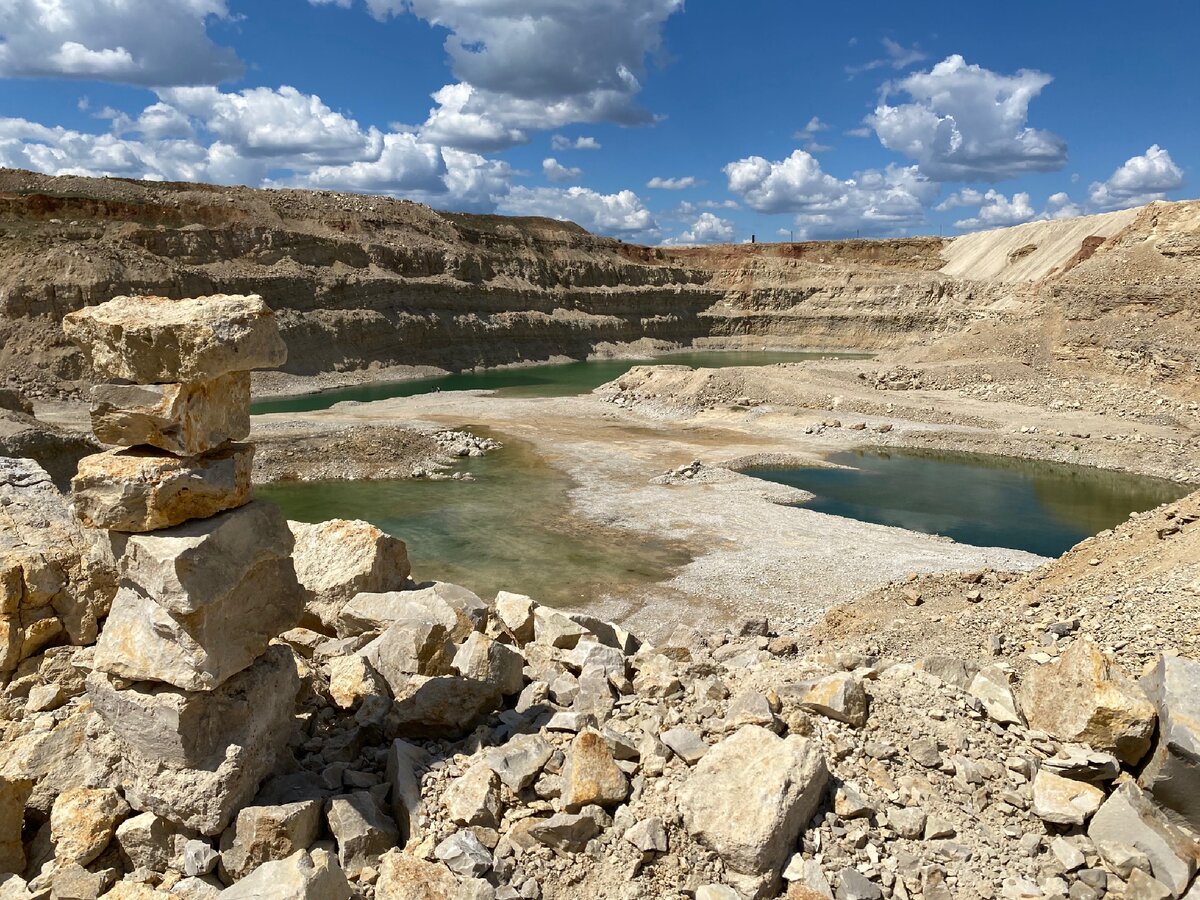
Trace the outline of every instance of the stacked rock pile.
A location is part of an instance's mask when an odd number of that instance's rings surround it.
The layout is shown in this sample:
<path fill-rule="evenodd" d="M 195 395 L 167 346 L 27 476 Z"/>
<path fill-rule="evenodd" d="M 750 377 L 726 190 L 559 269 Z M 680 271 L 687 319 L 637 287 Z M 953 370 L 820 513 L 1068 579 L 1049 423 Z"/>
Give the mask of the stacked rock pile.
<path fill-rule="evenodd" d="M 258 296 L 215 296 L 176 301 L 158 297 L 122 297 L 66 316 L 65 333 L 83 348 L 98 376 L 112 381 L 94 388 L 92 422 L 96 438 L 117 448 L 85 458 L 71 486 L 76 513 L 87 526 L 108 529 L 119 557 L 120 584 L 97 646 L 87 692 L 104 728 L 91 739 L 116 743 L 119 754 L 118 778 L 131 805 L 207 835 L 220 833 L 273 767 L 288 738 L 298 680 L 293 653 L 268 642 L 297 623 L 304 603 L 292 560 L 293 537 L 279 509 L 250 498 L 253 445 L 241 441 L 249 434 L 250 369 L 279 366 L 287 355 L 272 312 Z"/>

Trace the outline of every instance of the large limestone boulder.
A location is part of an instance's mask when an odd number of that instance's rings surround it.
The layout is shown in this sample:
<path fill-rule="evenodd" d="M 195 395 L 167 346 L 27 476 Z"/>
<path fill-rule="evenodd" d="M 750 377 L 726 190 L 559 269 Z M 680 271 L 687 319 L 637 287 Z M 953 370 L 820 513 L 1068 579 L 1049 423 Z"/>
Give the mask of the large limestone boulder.
<path fill-rule="evenodd" d="M 1140 777 L 1140 784 L 1152 793 L 1157 801 L 1180 816 L 1193 828 L 1200 832 L 1200 662 L 1175 656 L 1162 656 L 1152 671 L 1140 683 L 1157 709 L 1159 726 L 1157 741 L 1153 752 Z"/>
<path fill-rule="evenodd" d="M 265 651 L 270 640 L 298 623 L 303 599 L 289 558 L 266 560 L 247 572 L 235 591 L 189 615 L 174 614 L 137 589 L 128 586 L 120 587 L 96 649 L 95 668 L 130 680 L 164 682 L 186 691 L 212 691 L 252 664 Z"/>
<path fill-rule="evenodd" d="M 67 336 L 83 350 L 99 378 L 149 384 L 211 380 L 229 372 L 278 367 L 286 361 L 287 353 L 272 310 L 257 295 L 217 295 L 181 300 L 149 296 L 124 296 L 65 315 L 62 325 Z"/>
<path fill-rule="evenodd" d="M 96 438 L 105 444 L 127 447 L 147 445 L 181 456 L 195 456 L 217 447 L 229 440 L 240 441 L 249 436 L 251 384 L 250 372 L 231 372 L 211 380 L 186 383 L 151 384 L 99 384 L 92 388 L 91 425 Z"/>
<path fill-rule="evenodd" d="M 197 457 L 176 457 L 141 448 L 133 448 L 109 451 L 84 458 L 72 483 L 72 494 L 77 515 L 86 526 L 124 532 L 144 532 L 173 527 L 191 519 L 205 518 L 246 503 L 250 497 L 253 456 L 253 445 L 234 443 Z"/>
<path fill-rule="evenodd" d="M 364 867 L 377 866 L 384 853 L 399 844 L 400 832 L 396 823 L 383 811 L 372 792 L 362 791 L 332 798 L 325 802 L 325 811 L 329 829 L 337 843 L 339 862 L 349 877 L 357 877 Z"/>
<path fill-rule="evenodd" d="M 393 688 L 395 702 L 384 723 L 390 735 L 411 738 L 457 738 L 469 733 L 484 716 L 499 705 L 501 697 L 498 687 L 493 683 L 447 675 L 434 677 L 410 676 L 400 689 Z"/>
<path fill-rule="evenodd" d="M 294 557 L 297 575 L 305 591 L 305 625 L 332 633 L 336 631 L 340 610 L 359 593 L 381 593 L 400 589 L 409 577 L 411 570 L 405 543 L 365 521 L 336 519 L 315 524 L 287 522 L 295 540 Z"/>
<path fill-rule="evenodd" d="M 286 859 L 265 863 L 249 875 L 219 894 L 220 900 L 350 900 L 352 893 L 345 874 L 332 854 L 319 849 L 311 852 L 302 849 Z"/>
<path fill-rule="evenodd" d="M 707 751 L 678 792 L 679 803 L 688 831 L 720 856 L 732 878 L 737 877 L 743 896 L 764 897 L 777 889 L 782 865 L 793 850 L 802 828 L 817 809 L 830 777 L 817 742 L 794 735 L 783 738 L 762 727 L 749 724 Z"/>
<path fill-rule="evenodd" d="M 1099 847 L 1105 842 L 1114 842 L 1132 847 L 1144 854 L 1149 861 L 1154 878 L 1163 883 L 1175 897 L 1183 896 L 1200 863 L 1200 844 L 1195 834 L 1170 822 L 1149 796 L 1131 781 L 1127 781 L 1111 794 L 1092 818 L 1087 831 L 1088 837 Z"/>
<path fill-rule="evenodd" d="M 180 615 L 194 614 L 207 606 L 221 603 L 236 594 L 245 596 L 247 575 L 261 564 L 288 558 L 293 546 L 292 534 L 282 513 L 272 504 L 255 500 L 244 506 L 218 514 L 210 518 L 190 521 L 172 528 L 131 536 L 126 540 L 120 566 L 123 578 L 170 612 Z"/>
<path fill-rule="evenodd" d="M 47 472 L 31 459 L 0 458 L 0 675 L 10 672 L 24 659 L 55 643 L 89 644 L 96 640 L 99 618 L 107 613 L 116 590 L 117 574 L 112 551 L 102 535 L 82 529 Z"/>
<path fill-rule="evenodd" d="M 1053 663 L 1035 668 L 1026 674 L 1019 693 L 1020 705 L 1030 728 L 1044 731 L 1064 741 L 1089 744 L 1095 748 L 1112 752 L 1125 763 L 1135 764 L 1147 753 L 1155 725 L 1156 711 L 1143 691 L 1118 666 L 1106 659 L 1094 642 L 1082 639 L 1077 641 Z"/>
<path fill-rule="evenodd" d="M 143 682 L 124 688 L 99 670 L 88 677 L 88 695 L 102 724 L 89 739 L 91 754 L 110 759 L 127 800 L 135 810 L 154 812 L 175 824 L 214 836 L 225 830 L 236 811 L 247 804 L 274 767 L 294 725 L 293 713 L 299 682 L 295 659 L 289 647 L 274 645 L 255 663 L 212 691 L 184 692 L 162 685 Z"/>

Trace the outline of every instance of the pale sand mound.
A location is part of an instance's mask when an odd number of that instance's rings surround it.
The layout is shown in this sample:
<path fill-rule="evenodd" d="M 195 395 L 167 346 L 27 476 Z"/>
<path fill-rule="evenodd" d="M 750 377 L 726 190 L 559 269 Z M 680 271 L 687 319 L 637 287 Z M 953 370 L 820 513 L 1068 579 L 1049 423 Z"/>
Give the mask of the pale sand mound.
<path fill-rule="evenodd" d="M 940 270 L 942 274 L 953 277 L 1010 282 L 1038 280 L 1065 266 L 1081 250 L 1085 238 L 1095 236 L 1109 238 L 1131 224 L 1138 215 L 1138 208 L 1063 220 L 1032 223 L 970 234 L 953 239 L 941 251 L 946 263 Z"/>

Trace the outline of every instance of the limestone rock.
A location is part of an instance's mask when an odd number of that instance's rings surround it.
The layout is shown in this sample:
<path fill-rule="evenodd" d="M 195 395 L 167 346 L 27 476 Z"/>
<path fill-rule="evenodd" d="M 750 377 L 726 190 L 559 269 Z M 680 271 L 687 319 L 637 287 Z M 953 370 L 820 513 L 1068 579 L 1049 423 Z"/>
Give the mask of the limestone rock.
<path fill-rule="evenodd" d="M 264 863 L 286 859 L 298 851 L 305 850 L 316 841 L 320 834 L 322 805 L 317 799 L 275 806 L 250 806 L 239 810 L 236 820 L 221 836 L 220 870 L 225 881 L 239 881 Z"/>
<path fill-rule="evenodd" d="M 454 833 L 438 844 L 434 851 L 435 857 L 442 861 L 450 870 L 464 877 L 480 877 L 492 868 L 492 856 L 471 831 L 460 831 Z"/>
<path fill-rule="evenodd" d="M 298 578 L 306 593 L 306 620 L 313 628 L 318 622 L 324 630 L 336 631 L 341 608 L 359 593 L 398 591 L 408 579 L 411 569 L 405 543 L 365 521 L 336 519 L 315 524 L 287 522 L 295 538 L 294 559 Z"/>
<path fill-rule="evenodd" d="M 22 833 L 25 805 L 33 786 L 32 779 L 0 777 L 0 872 L 24 872 L 26 862 L 24 847 L 22 843 Z"/>
<path fill-rule="evenodd" d="M 155 872 L 163 872 L 170 864 L 175 854 L 175 829 L 167 820 L 151 812 L 146 812 L 131 817 L 123 821 L 116 829 L 115 838 L 123 856 L 133 868 L 145 868 Z"/>
<path fill-rule="evenodd" d="M 1194 834 L 1169 822 L 1147 794 L 1132 781 L 1124 783 L 1107 798 L 1088 826 L 1087 835 L 1099 848 L 1110 842 L 1130 845 L 1146 855 L 1155 878 L 1165 884 L 1176 897 L 1183 894 L 1195 873 L 1200 855 L 1200 844 Z"/>
<path fill-rule="evenodd" d="M 220 859 L 219 855 L 208 842 L 196 839 L 186 841 L 182 855 L 184 873 L 190 877 L 198 877 L 207 875 L 214 871 Z"/>
<path fill-rule="evenodd" d="M 1154 795 L 1157 802 L 1178 814 L 1196 830 L 1200 832 L 1200 662 L 1175 656 L 1161 656 L 1151 673 L 1142 679 L 1141 684 L 1157 709 L 1159 729 L 1154 750 L 1140 777 L 1140 784 Z"/>
<path fill-rule="evenodd" d="M 317 849 L 311 853 L 301 850 L 283 860 L 265 863 L 234 885 L 221 892 L 219 900 L 350 900 L 352 893 L 345 874 L 331 854 Z"/>
<path fill-rule="evenodd" d="M 1099 809 L 1105 798 L 1104 791 L 1084 782 L 1064 778 L 1040 768 L 1033 781 L 1033 813 L 1044 821 L 1060 825 L 1082 825 Z"/>
<path fill-rule="evenodd" d="M 969 684 L 968 692 L 980 701 L 989 717 L 1000 724 L 1022 725 L 1021 715 L 1018 710 L 1016 700 L 1006 673 L 997 667 L 992 666 L 983 669 L 977 673 Z"/>
<path fill-rule="evenodd" d="M 230 373 L 207 381 L 160 384 L 97 384 L 92 389 L 91 424 L 96 438 L 105 444 L 127 447 L 147 445 L 181 456 L 194 456 L 215 448 L 228 440 L 241 441 L 250 434 L 250 373 L 243 371 Z"/>
<path fill-rule="evenodd" d="M 397 621 L 359 652 L 385 680 L 395 695 L 404 692 L 409 676 L 417 675 L 430 676 L 445 675 L 451 672 L 454 649 L 445 626 L 437 623 Z"/>
<path fill-rule="evenodd" d="M 623 802 L 629 796 L 629 783 L 627 777 L 616 764 L 611 750 L 601 733 L 591 730 L 584 730 L 574 738 L 567 753 L 562 772 L 562 797 L 564 808 L 569 812 L 575 812 L 587 805 L 614 806 Z"/>
<path fill-rule="evenodd" d="M 106 614 L 116 589 L 117 577 L 112 551 L 99 533 L 83 529 L 47 472 L 31 460 L 0 457 L 0 676 L 14 670 L 21 661 L 51 642 L 65 640 L 78 645 L 95 642 L 99 618 Z"/>
<path fill-rule="evenodd" d="M 343 657 L 334 657 L 328 661 L 330 696 L 341 709 L 349 709 L 356 706 L 369 696 L 389 697 L 389 687 L 364 656 L 355 655 Z"/>
<path fill-rule="evenodd" d="M 388 715 L 385 726 L 390 736 L 419 737 L 459 737 L 469 732 L 483 716 L 499 704 L 501 697 L 498 689 L 494 684 L 453 676 L 441 676 L 435 677 L 411 676 L 394 695 L 396 701 Z"/>
<path fill-rule="evenodd" d="M 474 593 L 453 584 L 435 583 L 430 586 L 414 590 L 358 594 L 342 609 L 338 617 L 338 633 L 343 636 L 382 631 L 394 622 L 441 624 L 455 643 L 466 639 L 472 631 L 483 631 L 487 621 L 488 607 Z"/>
<path fill-rule="evenodd" d="M 603 820 L 597 814 L 603 812 L 597 807 L 589 807 L 577 813 L 559 813 L 530 827 L 529 834 L 532 838 L 552 848 L 569 852 L 581 852 L 590 840 L 601 833 Z"/>
<path fill-rule="evenodd" d="M 576 623 L 562 613 L 549 607 L 538 606 L 533 609 L 536 642 L 561 649 L 573 649 L 582 637 L 587 634 L 586 629 Z"/>
<path fill-rule="evenodd" d="M 506 786 L 516 794 L 532 783 L 553 754 L 553 747 L 545 738 L 535 734 L 516 735 L 504 744 L 486 751 L 484 757 L 487 763 Z"/>
<path fill-rule="evenodd" d="M 535 635 L 534 611 L 538 604 L 531 598 L 525 595 L 502 591 L 497 594 L 495 601 L 496 616 L 505 633 L 519 646 L 523 646 L 533 640 Z"/>
<path fill-rule="evenodd" d="M 103 852 L 113 837 L 116 827 L 129 813 L 129 806 L 117 791 L 111 788 L 90 789 L 86 788 L 75 788 L 62 793 L 55 802 L 50 817 L 51 833 L 56 859 L 66 863 L 88 864 Z"/>
<path fill-rule="evenodd" d="M 210 380 L 229 372 L 278 367 L 286 361 L 287 351 L 279 332 L 274 314 L 257 295 L 217 295 L 183 300 L 149 296 L 120 296 L 100 305 L 70 312 L 62 319 L 65 335 L 83 349 L 99 378 L 151 384 Z"/>
<path fill-rule="evenodd" d="M 678 727 L 664 732 L 659 736 L 662 742 L 690 766 L 697 764 L 710 748 L 696 732 L 686 728 Z"/>
<path fill-rule="evenodd" d="M 78 472 L 72 481 L 72 493 L 77 515 L 86 526 L 125 532 L 143 532 L 172 527 L 192 519 L 205 518 L 246 503 L 250 496 L 253 449 L 251 445 L 234 443 L 197 457 L 175 457 L 140 448 L 115 450 L 89 456 L 80 461 Z"/>
<path fill-rule="evenodd" d="M 759 897 L 777 887 L 781 867 L 794 846 L 802 828 L 816 810 L 830 777 L 817 742 L 793 735 L 784 739 L 759 726 L 748 725 L 715 746 L 701 759 L 677 794 L 687 829 L 701 842 L 716 852 L 729 870 L 747 878 L 749 895 Z"/>
<path fill-rule="evenodd" d="M 495 685 L 502 695 L 509 696 L 519 693 L 524 686 L 523 669 L 526 661 L 518 652 L 478 632 L 472 632 L 457 651 L 451 665 L 462 676 Z"/>
<path fill-rule="evenodd" d="M 96 649 L 95 668 L 133 681 L 156 681 L 172 685 L 186 691 L 212 691 L 254 662 L 265 651 L 270 640 L 297 623 L 301 610 L 301 595 L 289 558 L 267 560 L 250 571 L 240 583 L 238 590 L 190 615 L 173 614 L 133 587 L 122 587 L 118 592 Z"/>
<path fill-rule="evenodd" d="M 448 869 L 441 864 L 428 862 L 404 853 L 396 848 L 384 855 L 379 866 L 379 876 L 375 886 L 376 900 L 458 900 L 458 882 Z"/>
<path fill-rule="evenodd" d="M 403 843 L 418 841 L 423 837 L 420 824 L 424 809 L 422 802 L 420 778 L 418 768 L 428 762 L 428 756 L 424 750 L 406 741 L 397 739 L 392 744 L 388 752 L 386 766 L 386 778 L 391 787 L 390 798 L 393 817 L 399 829 Z"/>
<path fill-rule="evenodd" d="M 794 702 L 803 708 L 856 727 L 865 725 L 867 717 L 867 697 L 860 680 L 852 674 L 843 672 L 834 674 L 815 681 L 788 686 L 779 693 L 784 702 Z"/>
<path fill-rule="evenodd" d="M 668 836 L 662 820 L 656 816 L 639 821 L 625 832 L 623 838 L 644 853 L 666 853 L 669 848 Z"/>
<path fill-rule="evenodd" d="M 372 792 L 363 791 L 331 798 L 324 805 L 329 828 L 337 843 L 339 863 L 348 876 L 356 877 L 364 867 L 377 865 L 385 852 L 399 844 L 400 833 L 394 821 L 384 813 Z"/>
<path fill-rule="evenodd" d="M 132 807 L 142 811 L 153 811 L 172 822 L 210 836 L 224 831 L 235 811 L 248 803 L 271 770 L 292 732 L 294 699 L 299 687 L 295 658 L 288 647 L 273 644 L 258 661 L 211 692 L 181 692 L 159 685 L 142 683 L 120 689 L 101 671 L 88 677 L 88 695 L 105 728 L 100 729 L 89 745 L 94 755 L 114 757 L 118 778 Z"/>
<path fill-rule="evenodd" d="M 220 513 L 210 518 L 192 521 L 167 529 L 130 536 L 125 542 L 119 569 L 123 578 L 168 611 L 178 615 L 189 615 L 226 600 L 235 593 L 242 595 L 262 587 L 245 585 L 248 574 L 263 563 L 285 559 L 292 553 L 293 540 L 285 519 L 277 507 L 264 501 L 255 501 L 239 508 Z"/>
<path fill-rule="evenodd" d="M 93 872 L 75 863 L 68 863 L 54 870 L 51 882 L 51 897 L 55 900 L 94 900 L 109 890 L 116 880 L 118 872 L 112 868 Z"/>
<path fill-rule="evenodd" d="M 481 761 L 474 764 L 454 780 L 443 795 L 442 802 L 452 822 L 465 826 L 481 826 L 487 828 L 499 828 L 502 805 L 499 778 L 486 762 Z"/>
<path fill-rule="evenodd" d="M 1089 744 L 1097 749 L 1114 752 L 1124 763 L 1137 763 L 1148 751 L 1157 713 L 1143 691 L 1116 666 L 1108 661 L 1091 640 L 1078 640 L 1053 663 L 1032 669 L 1025 677 L 1020 694 L 1021 705 L 1030 727 L 1044 731 L 1062 740 Z"/>

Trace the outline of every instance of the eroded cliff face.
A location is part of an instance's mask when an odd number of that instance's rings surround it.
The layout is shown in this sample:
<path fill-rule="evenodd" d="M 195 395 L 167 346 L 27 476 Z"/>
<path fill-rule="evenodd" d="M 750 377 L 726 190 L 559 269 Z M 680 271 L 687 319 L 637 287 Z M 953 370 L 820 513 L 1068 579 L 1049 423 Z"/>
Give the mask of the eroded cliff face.
<path fill-rule="evenodd" d="M 1200 375 L 1197 346 L 1200 203 L 1153 204 L 1136 211 L 1025 226 L 956 239 L 922 238 L 659 249 L 597 237 L 568 222 L 443 213 L 409 202 L 345 194 L 51 177 L 0 169 L 0 342 L 0 373 L 17 385 L 71 383 L 91 376 L 57 325 L 66 312 L 129 292 L 179 297 L 221 293 L 259 293 L 278 311 L 290 352 L 287 371 L 303 375 L 395 365 L 430 365 L 455 369 L 566 356 L 583 357 L 600 345 L 649 339 L 671 343 L 881 350 L 911 347 L 914 358 L 1007 354 L 1031 363 L 1080 362 L 1117 374 L 1190 387 Z"/>

